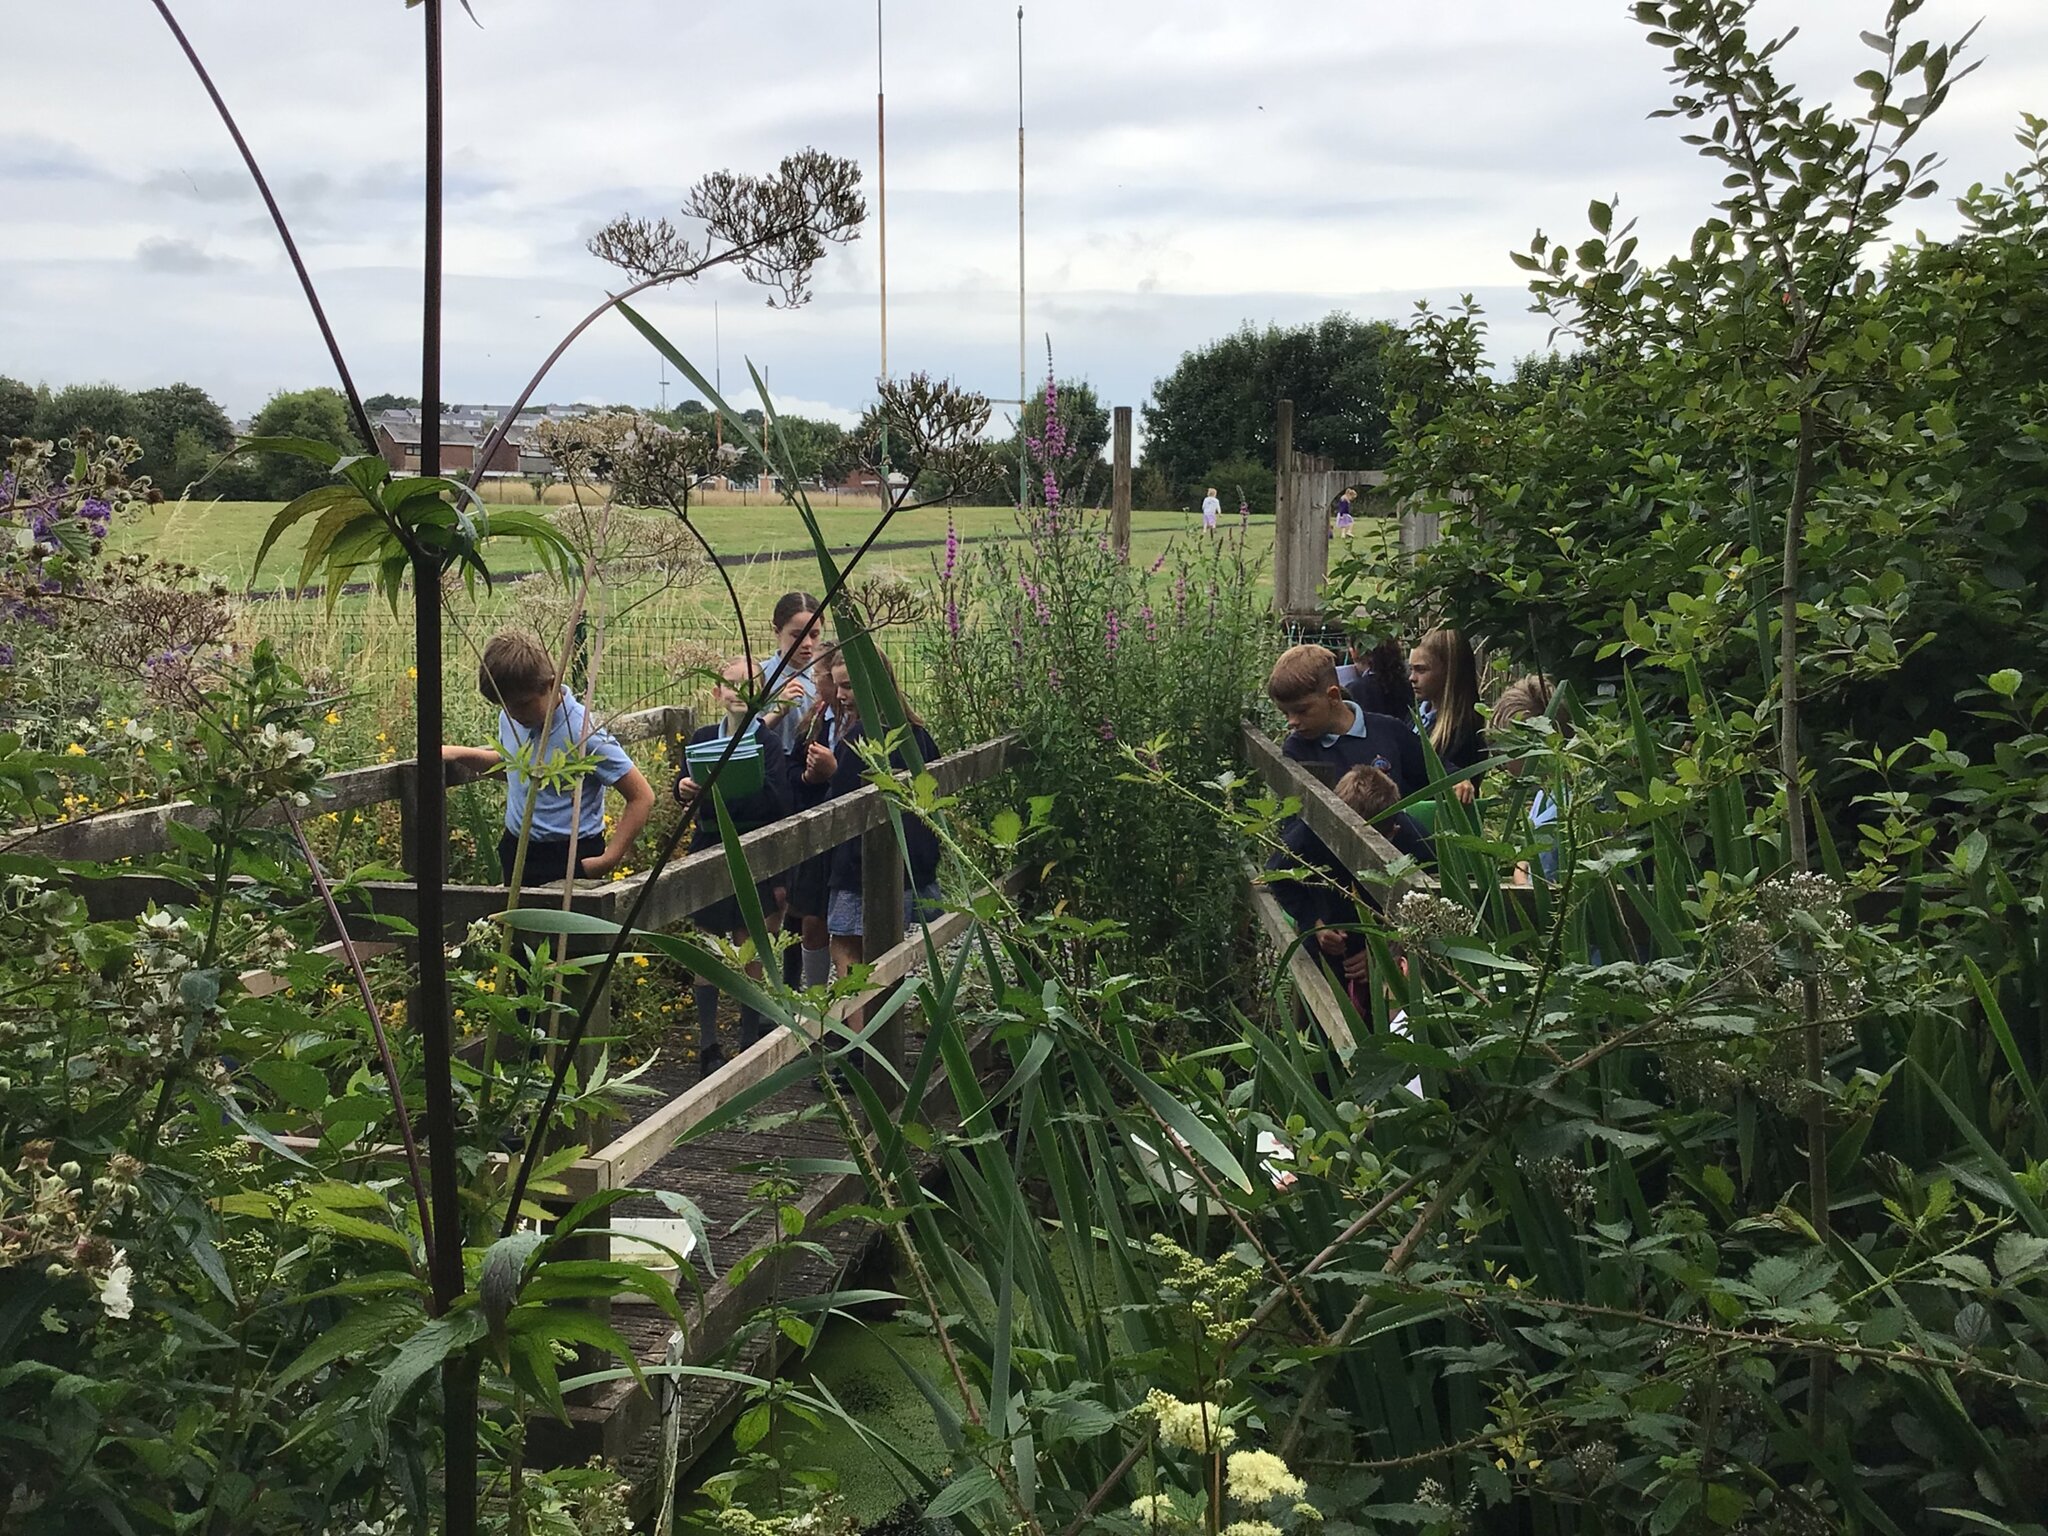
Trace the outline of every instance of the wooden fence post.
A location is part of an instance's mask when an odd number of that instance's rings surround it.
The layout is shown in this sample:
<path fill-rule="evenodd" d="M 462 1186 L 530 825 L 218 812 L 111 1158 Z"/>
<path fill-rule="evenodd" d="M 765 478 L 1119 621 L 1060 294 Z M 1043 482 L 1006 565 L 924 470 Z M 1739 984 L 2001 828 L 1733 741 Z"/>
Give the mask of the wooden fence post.
<path fill-rule="evenodd" d="M 1128 556 L 1131 538 L 1132 484 L 1132 407 L 1116 406 L 1113 415 L 1113 447 L 1111 501 L 1111 536 L 1113 548 Z"/>
<path fill-rule="evenodd" d="M 1293 450 L 1293 402 L 1288 398 L 1277 402 L 1275 433 L 1275 487 L 1273 561 L 1275 610 L 1284 617 L 1288 614 L 1288 599 L 1293 579 L 1290 560 L 1293 539 L 1288 535 L 1291 525 Z"/>
<path fill-rule="evenodd" d="M 896 831 L 892 822 L 886 820 L 861 834 L 862 860 L 863 956 L 871 963 L 901 942 L 905 934 L 904 913 L 905 870 Z M 900 1011 L 892 1015 L 870 1042 L 892 1066 L 901 1072 L 906 1060 L 903 1017 Z M 877 1081 L 877 1088 L 888 1098 L 896 1085 L 885 1080 Z"/>
<path fill-rule="evenodd" d="M 420 791 L 420 777 L 416 760 L 408 760 L 397 765 L 398 775 L 398 792 L 396 796 L 400 823 L 400 866 L 409 877 L 416 877 L 419 866 L 416 815 L 417 798 Z"/>

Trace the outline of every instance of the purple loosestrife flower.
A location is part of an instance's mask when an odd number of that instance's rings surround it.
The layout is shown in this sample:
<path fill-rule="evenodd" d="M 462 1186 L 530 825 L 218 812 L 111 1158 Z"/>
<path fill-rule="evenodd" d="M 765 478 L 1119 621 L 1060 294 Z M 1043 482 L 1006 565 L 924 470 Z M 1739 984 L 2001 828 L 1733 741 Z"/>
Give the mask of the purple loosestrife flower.
<path fill-rule="evenodd" d="M 960 639 L 961 629 L 959 609 L 957 601 L 949 595 L 945 609 L 945 622 L 950 637 L 955 640 Z"/>
<path fill-rule="evenodd" d="M 1240 517 L 1240 530 L 1243 531 L 1248 528 L 1250 513 L 1248 502 L 1241 498 L 1239 513 Z"/>
<path fill-rule="evenodd" d="M 1157 638 L 1157 622 L 1153 611 L 1148 602 L 1141 607 L 1141 618 L 1145 628 L 1148 640 L 1156 642 Z"/>
<path fill-rule="evenodd" d="M 1162 570 L 1168 555 L 1168 549 L 1163 549 L 1149 569 L 1149 574 L 1157 574 Z"/>
<path fill-rule="evenodd" d="M 1113 608 L 1107 609 L 1105 632 L 1105 655 L 1113 658 L 1117 652 L 1120 640 L 1120 622 L 1118 612 Z"/>
<path fill-rule="evenodd" d="M 949 511 L 942 580 L 950 581 L 955 573 L 959 549 L 959 541 L 953 516 Z"/>
<path fill-rule="evenodd" d="M 1057 667 L 1049 667 L 1047 671 L 1047 681 L 1052 690 L 1056 693 L 1062 691 L 1062 676 Z"/>

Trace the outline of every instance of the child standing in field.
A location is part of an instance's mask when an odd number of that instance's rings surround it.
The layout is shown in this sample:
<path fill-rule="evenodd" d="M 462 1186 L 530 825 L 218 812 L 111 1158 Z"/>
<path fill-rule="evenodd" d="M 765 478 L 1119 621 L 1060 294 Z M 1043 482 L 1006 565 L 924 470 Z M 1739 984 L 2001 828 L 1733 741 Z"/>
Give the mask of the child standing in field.
<path fill-rule="evenodd" d="M 828 877 L 827 920 L 836 973 L 844 977 L 864 959 L 863 876 L 861 840 L 855 837 L 832 851 Z M 843 650 L 835 653 L 832 666 L 839 730 L 834 752 L 838 764 L 830 791 L 835 798 L 862 788 L 867 767 L 858 744 L 884 735 L 875 701 L 860 698 L 854 687 Z M 939 901 L 937 877 L 940 849 L 937 835 L 918 817 L 904 817 L 906 854 L 905 926 L 921 921 Z M 875 653 L 900 704 L 908 730 L 926 764 L 938 757 L 937 746 L 922 720 L 902 696 L 890 661 L 878 649 Z M 901 771 L 912 766 L 901 749 L 891 755 L 890 766 Z"/>
<path fill-rule="evenodd" d="M 578 877 L 598 879 L 619 866 L 648 820 L 654 800 L 652 788 L 615 738 L 591 721 L 584 706 L 559 679 L 553 660 L 536 637 L 518 630 L 494 634 L 482 653 L 477 684 L 483 697 L 500 706 L 496 748 L 444 745 L 444 761 L 487 771 L 505 764 L 507 798 L 499 855 L 506 882 L 511 882 L 520 834 L 532 806 L 522 885 L 538 886 L 562 880 L 569 872 L 573 848 Z M 625 801 L 609 839 L 605 835 L 604 789 L 615 788 Z M 594 758 L 593 766 L 569 783 L 561 782 L 560 764 L 576 758 Z"/>
<path fill-rule="evenodd" d="M 798 781 L 807 775 L 830 777 L 830 767 L 810 762 L 798 769 L 782 748 L 777 734 L 756 720 L 747 725 L 748 693 L 762 681 L 743 659 L 726 665 L 714 693 L 721 717 L 691 733 L 690 745 L 725 741 L 743 726 L 760 737 L 763 783 L 754 793 L 726 796 L 726 810 L 739 834 L 744 835 L 786 817 L 795 801 Z M 714 1073 L 726 1058 L 717 1030 L 718 987 L 701 981 L 692 988 L 699 1024 L 699 1076 Z M 697 926 L 726 935 L 738 946 L 750 938 L 736 895 L 727 897 L 697 915 Z M 721 837 L 718 819 L 709 807 L 698 807 L 691 840 L 692 852 L 718 845 Z M 743 1005 L 740 1012 L 740 1042 L 742 1050 L 759 1040 L 766 1028 L 757 1011 Z M 675 798 L 686 807 L 695 807 L 702 790 L 685 765 L 674 786 Z M 758 883 L 755 893 L 765 915 L 774 913 L 779 898 L 774 881 Z M 758 955 L 745 968 L 757 980 L 764 974 L 762 960 Z"/>
<path fill-rule="evenodd" d="M 1354 523 L 1354 490 L 1348 487 L 1339 494 L 1335 510 L 1335 524 L 1337 535 L 1348 540 L 1352 535 Z"/>
<path fill-rule="evenodd" d="M 1216 488 L 1212 486 L 1207 489 L 1201 508 L 1204 531 L 1212 534 L 1217 531 L 1220 517 L 1221 505 Z"/>

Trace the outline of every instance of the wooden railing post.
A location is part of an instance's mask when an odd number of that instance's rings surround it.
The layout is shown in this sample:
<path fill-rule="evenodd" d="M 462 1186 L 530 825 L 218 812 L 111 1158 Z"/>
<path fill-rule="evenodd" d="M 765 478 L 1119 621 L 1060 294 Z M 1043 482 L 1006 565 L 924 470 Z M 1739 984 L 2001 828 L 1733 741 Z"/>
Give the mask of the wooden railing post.
<path fill-rule="evenodd" d="M 1111 501 L 1111 545 L 1119 554 L 1128 555 L 1131 539 L 1132 487 L 1132 407 L 1116 406 L 1113 415 L 1113 443 Z"/>
<path fill-rule="evenodd" d="M 901 849 L 893 822 L 885 820 L 862 833 L 862 861 L 863 957 L 872 963 L 902 941 L 905 933 L 904 912 L 905 873 Z M 906 1056 L 903 1018 L 900 1010 L 890 1016 L 871 1041 L 887 1061 L 900 1072 L 905 1066 Z M 884 1078 L 877 1085 L 886 1097 L 894 1086 Z"/>
<path fill-rule="evenodd" d="M 396 765 L 398 776 L 396 800 L 400 824 L 400 866 L 408 876 L 415 877 L 419 866 L 419 854 L 416 810 L 420 785 L 417 761 L 408 760 Z"/>
<path fill-rule="evenodd" d="M 1289 617 L 1289 605 L 1294 579 L 1291 561 L 1293 553 L 1292 529 L 1294 410 L 1291 398 L 1277 401 L 1275 424 L 1275 482 L 1273 560 L 1274 609 L 1284 618 Z"/>

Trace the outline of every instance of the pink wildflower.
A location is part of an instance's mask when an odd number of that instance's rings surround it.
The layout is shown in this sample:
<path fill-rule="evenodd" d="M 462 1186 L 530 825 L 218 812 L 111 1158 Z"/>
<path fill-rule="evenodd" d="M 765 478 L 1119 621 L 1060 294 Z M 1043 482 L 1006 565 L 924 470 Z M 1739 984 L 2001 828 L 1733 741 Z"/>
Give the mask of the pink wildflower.
<path fill-rule="evenodd" d="M 1113 607 L 1107 611 L 1105 633 L 1105 655 L 1113 658 L 1118 650 L 1120 639 L 1120 622 L 1118 613 Z"/>

